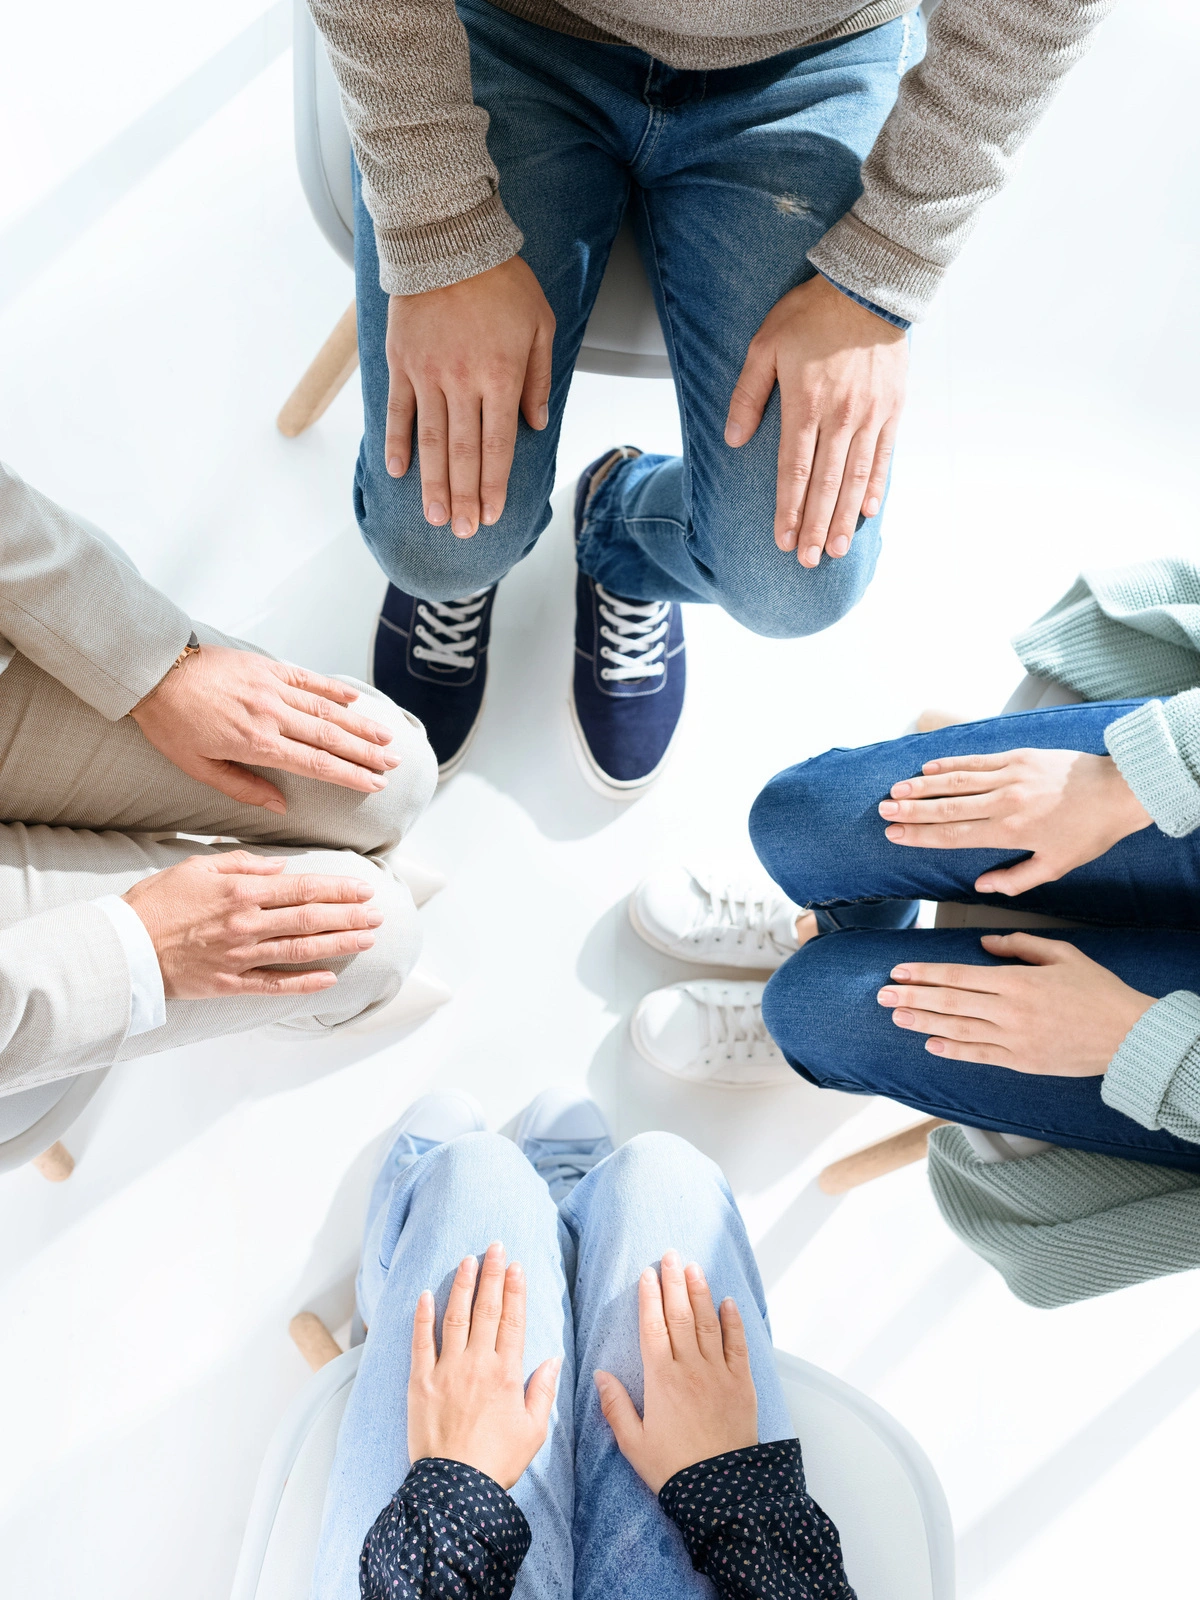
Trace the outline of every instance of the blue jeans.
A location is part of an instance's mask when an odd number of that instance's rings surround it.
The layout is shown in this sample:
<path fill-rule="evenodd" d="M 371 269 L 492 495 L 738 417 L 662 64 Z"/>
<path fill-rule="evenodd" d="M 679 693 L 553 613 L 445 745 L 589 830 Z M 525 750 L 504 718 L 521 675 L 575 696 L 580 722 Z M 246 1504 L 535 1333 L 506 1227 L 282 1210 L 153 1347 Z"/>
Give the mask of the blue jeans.
<path fill-rule="evenodd" d="M 1172 839 L 1153 826 L 1125 838 L 1098 859 L 1020 896 L 979 895 L 972 884 L 983 871 L 1024 857 L 982 849 L 933 850 L 889 844 L 876 807 L 897 780 L 915 775 L 929 759 L 1028 747 L 1073 749 L 1104 755 L 1103 729 L 1139 700 L 1052 707 L 916 735 L 856 750 L 835 750 L 782 772 L 767 785 L 753 806 L 749 830 L 761 861 L 789 896 L 800 905 L 833 909 L 843 928 L 805 944 L 772 978 L 763 997 L 764 1020 L 793 1066 L 814 1083 L 852 1093 L 879 1094 L 960 1123 L 1200 1172 L 1200 1148 L 1163 1132 L 1151 1132 L 1105 1105 L 1100 1078 L 1037 1077 L 995 1067 L 937 1059 L 924 1049 L 924 1038 L 896 1028 L 874 997 L 894 965 L 905 960 L 996 964 L 981 948 L 979 930 L 907 930 L 899 925 L 917 899 L 990 905 L 1057 916 L 1090 926 L 1046 935 L 1065 938 L 1141 992 L 1160 997 L 1176 989 L 1200 990 L 1200 836 Z M 860 912 L 874 924 L 853 926 Z M 877 926 L 890 914 L 892 929 Z"/>
<path fill-rule="evenodd" d="M 434 1288 L 440 1321 L 458 1261 L 498 1238 L 525 1267 L 528 1289 L 525 1376 L 550 1355 L 564 1358 L 547 1442 L 512 1492 L 529 1522 L 534 1539 L 513 1591 L 518 1600 L 655 1600 L 714 1596 L 712 1584 L 693 1570 L 681 1536 L 618 1450 L 596 1399 L 592 1373 L 598 1366 L 617 1374 L 640 1406 L 643 1386 L 636 1311 L 638 1275 L 672 1246 L 703 1265 L 716 1298 L 734 1295 L 745 1320 L 758 1399 L 760 1441 L 796 1436 L 776 1373 L 761 1281 L 740 1215 L 718 1168 L 676 1136 L 653 1132 L 631 1140 L 591 1171 L 556 1209 L 545 1183 L 511 1142 L 495 1134 L 469 1134 L 416 1157 L 397 1173 L 388 1192 L 374 1196 L 359 1282 L 359 1309 L 368 1328 L 362 1363 L 345 1412 L 328 1489 L 314 1584 L 314 1600 L 358 1600 L 358 1558 L 367 1532 L 407 1473 L 406 1402 L 413 1309 L 423 1287 Z"/>
<path fill-rule="evenodd" d="M 753 334 L 781 295 L 813 275 L 805 254 L 860 194 L 860 167 L 895 99 L 900 76 L 921 53 L 925 33 L 918 14 L 846 39 L 786 53 L 746 67 L 704 73 L 673 70 L 637 49 L 578 40 L 521 20 L 482 0 L 458 0 L 468 35 L 475 100 L 490 113 L 488 143 L 506 208 L 525 235 L 523 252 L 557 317 L 548 428 L 538 433 L 520 421 L 507 503 L 498 523 L 463 541 L 424 520 L 417 467 L 398 480 L 386 475 L 383 447 L 388 380 L 385 346 L 387 298 L 380 289 L 373 231 L 356 177 L 357 304 L 365 425 L 355 484 L 356 512 L 365 540 L 391 581 L 427 600 L 459 598 L 500 578 L 531 549 L 548 522 L 560 425 L 576 358 L 614 238 L 628 206 L 658 307 L 674 372 L 683 433 L 683 457 L 642 456 L 610 474 L 597 495 L 578 557 L 583 571 L 629 599 L 715 602 L 757 633 L 786 638 L 819 632 L 854 607 L 873 575 L 879 548 L 879 515 L 861 525 L 848 555 L 807 570 L 772 542 L 780 416 L 777 390 L 753 439 L 736 451 L 722 441 L 727 407 Z M 598 447 L 623 442 L 618 417 Z"/>

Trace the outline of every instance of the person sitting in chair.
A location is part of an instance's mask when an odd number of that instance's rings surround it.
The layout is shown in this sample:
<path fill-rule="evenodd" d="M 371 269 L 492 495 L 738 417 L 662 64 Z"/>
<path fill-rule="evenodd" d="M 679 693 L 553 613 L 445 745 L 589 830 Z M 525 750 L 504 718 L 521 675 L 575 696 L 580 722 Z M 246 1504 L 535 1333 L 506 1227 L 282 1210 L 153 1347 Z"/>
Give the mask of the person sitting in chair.
<path fill-rule="evenodd" d="M 570 695 L 576 750 L 588 781 L 613 797 L 637 795 L 661 770 L 683 706 L 685 656 L 680 601 L 716 603 L 752 631 L 781 639 L 820 632 L 853 608 L 872 578 L 907 365 L 906 328 L 925 313 L 984 200 L 1002 188 L 1016 153 L 1113 0 L 942 0 L 928 26 L 911 0 L 560 0 L 309 0 L 339 82 L 355 153 L 357 319 L 366 427 L 353 487 L 359 527 L 391 583 L 375 637 L 374 682 L 424 719 L 444 776 L 460 763 L 482 712 L 495 585 L 531 549 L 548 522 L 559 432 L 571 377 L 613 242 L 627 213 L 652 287 L 676 382 L 685 454 L 673 458 L 615 445 L 584 470 L 576 491 L 576 665 Z"/>
<path fill-rule="evenodd" d="M 398 992 L 419 951 L 412 896 L 387 858 L 427 804 L 437 783 L 435 761 L 418 720 L 366 685 L 278 662 L 191 619 L 144 579 L 116 546 L 0 465 L 0 1034 L 0 1096 L 180 1044 L 278 1023 L 317 1033 L 378 1011 Z"/>
<path fill-rule="evenodd" d="M 343 1418 L 327 1492 L 313 1587 L 314 1600 L 412 1600 L 438 1596 L 541 1600 L 699 1600 L 716 1592 L 726 1600 L 851 1600 L 836 1527 L 806 1492 L 800 1449 L 775 1366 L 759 1274 L 740 1214 L 719 1169 L 683 1140 L 665 1133 L 641 1134 L 617 1150 L 595 1102 L 552 1088 L 522 1112 L 513 1141 L 488 1132 L 475 1101 L 456 1092 L 423 1096 L 399 1120 L 370 1197 L 356 1295 L 366 1345 Z"/>

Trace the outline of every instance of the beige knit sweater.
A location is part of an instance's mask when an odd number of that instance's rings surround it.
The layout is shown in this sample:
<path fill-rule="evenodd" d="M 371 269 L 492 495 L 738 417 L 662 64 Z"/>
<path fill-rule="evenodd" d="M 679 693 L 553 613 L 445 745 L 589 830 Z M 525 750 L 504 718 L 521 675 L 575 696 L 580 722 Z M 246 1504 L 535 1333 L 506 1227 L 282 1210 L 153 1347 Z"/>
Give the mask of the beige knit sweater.
<path fill-rule="evenodd" d="M 1018 149 L 1114 0 L 941 0 L 930 21 L 926 56 L 902 81 L 898 99 L 863 167 L 863 196 L 808 254 L 813 265 L 844 286 L 900 316 L 918 321 L 967 236 L 981 204 L 1005 184 Z M 486 148 L 487 114 L 473 103 L 466 35 L 451 0 L 308 0 L 328 46 L 376 229 L 382 287 L 388 293 L 411 294 L 462 280 L 506 260 L 520 250 L 522 235 L 503 209 L 497 173 Z M 676 68 L 713 71 L 875 27 L 914 8 L 908 0 L 625 0 L 499 0 L 505 10 L 553 30 L 603 42 L 630 44 Z"/>

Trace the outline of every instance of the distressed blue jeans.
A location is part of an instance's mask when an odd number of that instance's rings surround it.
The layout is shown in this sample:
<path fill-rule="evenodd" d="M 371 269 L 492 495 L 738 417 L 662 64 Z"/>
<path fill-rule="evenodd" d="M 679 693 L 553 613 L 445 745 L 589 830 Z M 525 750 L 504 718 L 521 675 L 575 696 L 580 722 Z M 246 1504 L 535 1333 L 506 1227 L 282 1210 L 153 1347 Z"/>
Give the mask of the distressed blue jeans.
<path fill-rule="evenodd" d="M 666 1133 L 640 1134 L 595 1166 L 556 1209 L 546 1184 L 513 1143 L 494 1133 L 462 1136 L 407 1161 L 373 1195 L 358 1283 L 359 1308 L 368 1329 L 362 1361 L 343 1419 L 328 1487 L 313 1592 L 314 1600 L 358 1600 L 358 1559 L 366 1534 L 407 1473 L 406 1403 L 413 1310 L 422 1289 L 433 1288 L 441 1318 L 459 1260 L 498 1238 L 525 1269 L 527 1284 L 526 1379 L 547 1356 L 564 1358 L 547 1442 L 512 1491 L 531 1527 L 532 1543 L 513 1592 L 521 1600 L 714 1600 L 713 1584 L 693 1569 L 681 1534 L 621 1454 L 601 1413 L 592 1375 L 598 1366 L 617 1375 L 640 1407 L 644 1390 L 637 1323 L 637 1284 L 641 1272 L 671 1247 L 702 1264 L 716 1300 L 732 1295 L 743 1314 L 757 1393 L 760 1441 L 796 1437 L 774 1363 L 762 1284 L 739 1211 L 718 1168 L 683 1140 Z"/>
<path fill-rule="evenodd" d="M 758 797 L 751 812 L 750 833 L 763 865 L 794 902 L 830 913 L 841 927 L 805 944 L 769 981 L 762 1006 L 767 1027 L 796 1070 L 817 1084 L 853 1093 L 879 1094 L 958 1123 L 1200 1172 L 1200 1147 L 1162 1131 L 1151 1131 L 1104 1104 L 1100 1078 L 1041 1076 L 939 1058 L 924 1049 L 924 1036 L 897 1028 L 875 997 L 896 964 L 906 960 L 998 965 L 980 946 L 980 929 L 917 929 L 904 926 L 919 899 L 986 905 L 1059 917 L 1088 926 L 1045 934 L 1066 939 L 1142 993 L 1159 998 L 1177 989 L 1200 991 L 1200 833 L 1173 839 L 1153 826 L 1128 836 L 1095 860 L 1019 896 L 980 895 L 972 887 L 981 872 L 1025 857 L 997 850 L 912 848 L 889 843 L 877 807 L 896 781 L 914 776 L 929 759 L 1023 748 L 1069 749 L 1104 755 L 1104 728 L 1141 701 L 1056 706 L 970 723 L 853 750 L 836 749 L 777 774 Z"/>
<path fill-rule="evenodd" d="M 401 479 L 389 478 L 383 465 L 388 375 L 385 351 L 387 297 L 380 289 L 374 235 L 355 173 L 358 331 L 366 426 L 355 481 L 356 513 L 366 542 L 393 584 L 426 599 L 454 599 L 495 582 L 531 550 L 548 522 L 561 420 L 576 359 L 614 238 L 628 209 L 658 307 L 674 374 L 683 438 L 682 457 L 642 456 L 611 473 L 596 496 L 578 556 L 582 570 L 624 598 L 718 603 L 750 629 L 775 638 L 808 635 L 830 626 L 856 604 L 873 575 L 880 544 L 879 516 L 861 524 L 848 555 L 807 570 L 772 541 L 781 412 L 777 390 L 752 441 L 734 451 L 722 440 L 728 405 L 751 339 L 776 301 L 814 273 L 805 255 L 860 193 L 860 167 L 894 101 L 900 76 L 921 54 L 925 33 L 918 13 L 849 38 L 785 53 L 749 66 L 710 72 L 675 71 L 637 49 L 576 39 L 519 19 L 483 0 L 458 0 L 469 40 L 475 100 L 490 114 L 488 142 L 506 208 L 525 235 L 523 252 L 557 317 L 548 428 L 538 433 L 520 421 L 507 503 L 499 521 L 466 541 L 425 523 L 417 465 Z M 596 449 L 627 441 L 619 415 Z"/>

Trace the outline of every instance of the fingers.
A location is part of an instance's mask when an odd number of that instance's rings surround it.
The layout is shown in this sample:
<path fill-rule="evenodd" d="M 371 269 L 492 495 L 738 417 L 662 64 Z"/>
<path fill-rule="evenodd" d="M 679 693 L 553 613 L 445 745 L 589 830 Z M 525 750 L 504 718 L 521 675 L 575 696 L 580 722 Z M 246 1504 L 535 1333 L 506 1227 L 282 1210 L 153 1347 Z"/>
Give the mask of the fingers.
<path fill-rule="evenodd" d="M 287 858 L 283 856 L 256 856 L 245 850 L 238 850 L 207 857 L 191 857 L 208 870 L 223 875 L 244 875 L 276 876 L 282 874 L 287 865 Z M 344 881 L 361 881 L 357 880 L 339 880 Z"/>
<path fill-rule="evenodd" d="M 306 716 L 335 726 L 351 736 L 370 744 L 383 747 L 393 743 L 393 731 L 385 725 L 347 709 L 345 702 L 335 700 L 301 684 L 290 684 L 281 689 L 281 697 L 285 703 Z M 380 753 L 385 755 L 392 766 L 399 765 L 400 757 L 385 750 Z"/>
<path fill-rule="evenodd" d="M 979 1041 L 956 1041 L 939 1035 L 926 1040 L 924 1048 L 927 1052 L 947 1060 L 956 1060 L 979 1065 L 1000 1066 L 1013 1070 L 1021 1070 L 1010 1050 L 998 1044 Z"/>
<path fill-rule="evenodd" d="M 975 889 L 982 894 L 996 893 L 1011 896 L 1019 895 L 1044 883 L 1054 881 L 1060 876 L 1059 872 L 1045 864 L 1044 857 L 1035 852 L 1030 858 L 1010 868 L 990 870 L 975 881 Z"/>
<path fill-rule="evenodd" d="M 552 375 L 552 350 L 555 322 L 551 312 L 548 321 L 545 316 L 539 322 L 529 354 L 521 397 L 521 410 L 529 426 L 539 432 L 548 425 L 548 403 L 550 395 Z"/>
<path fill-rule="evenodd" d="M 441 1350 L 442 1357 L 461 1355 L 466 1351 L 471 1328 L 471 1305 L 478 1269 L 476 1259 L 472 1256 L 463 1259 L 455 1275 L 443 1320 Z"/>
<path fill-rule="evenodd" d="M 413 423 L 417 413 L 417 400 L 412 384 L 400 368 L 389 362 L 389 389 L 385 427 L 384 458 L 387 472 L 394 477 L 404 476 L 411 462 L 411 450 Z"/>
<path fill-rule="evenodd" d="M 371 929 L 299 936 L 290 938 L 250 941 L 240 950 L 230 951 L 230 960 L 235 963 L 244 962 L 249 970 L 275 966 L 304 965 L 319 961 L 330 961 L 361 953 L 373 948 L 376 935 Z"/>
<path fill-rule="evenodd" d="M 891 969 L 890 978 L 897 983 L 911 984 L 935 988 L 954 989 L 994 995 L 1004 992 L 1006 985 L 1004 969 L 990 966 L 962 964 L 928 963 L 908 961 Z"/>
<path fill-rule="evenodd" d="M 316 673 L 290 663 L 261 659 L 268 670 L 290 687 L 325 700 L 334 702 L 341 706 L 348 706 L 359 697 L 358 692 L 348 684 Z M 364 727 L 375 730 L 381 743 L 387 743 L 392 737 L 391 731 L 383 725 L 361 718 Z"/>
<path fill-rule="evenodd" d="M 925 763 L 922 768 L 922 773 L 927 776 L 943 775 L 954 772 L 968 773 L 995 772 L 1010 764 L 1015 751 L 939 758 Z"/>
<path fill-rule="evenodd" d="M 481 458 L 478 493 L 480 509 L 479 520 L 483 526 L 490 526 L 497 522 L 504 508 L 516 441 L 518 413 L 518 395 L 508 388 L 484 395 L 482 413 Z"/>
<path fill-rule="evenodd" d="M 992 819 L 945 823 L 890 824 L 884 831 L 888 842 L 909 847 L 934 849 L 981 848 L 995 847 L 995 825 Z"/>
<path fill-rule="evenodd" d="M 804 511 L 811 488 L 818 442 L 815 413 L 797 421 L 794 407 L 786 404 L 783 409 L 777 469 L 776 506 L 774 529 L 776 546 L 783 552 L 797 551 Z M 804 550 L 798 550 L 801 562 L 811 567 L 820 557 L 806 561 Z"/>
<path fill-rule="evenodd" d="M 285 706 L 277 720 L 283 748 L 286 753 L 286 742 L 298 742 L 311 757 L 323 753 L 337 760 L 359 765 L 370 770 L 373 775 L 386 774 L 401 764 L 399 756 L 381 746 L 378 741 L 361 736 L 346 728 L 343 721 L 346 713 L 324 716 L 307 708 L 294 710 Z M 317 707 L 322 703 L 313 699 L 312 706 Z"/>
<path fill-rule="evenodd" d="M 283 974 L 266 969 L 253 969 L 226 979 L 223 992 L 230 995 L 253 995 L 275 997 L 312 994 L 332 987 L 337 983 L 336 975 L 329 971 L 321 970 L 292 975 Z"/>
<path fill-rule="evenodd" d="M 480 394 L 453 391 L 446 396 L 448 424 L 447 447 L 452 532 L 459 538 L 471 538 L 479 528 L 482 410 Z"/>
<path fill-rule="evenodd" d="M 439 388 L 422 389 L 418 396 L 417 417 L 417 437 L 424 512 L 427 521 L 434 526 L 443 526 L 449 520 L 451 500 L 448 452 L 448 415 L 445 397 Z"/>
<path fill-rule="evenodd" d="M 873 462 L 862 505 L 862 515 L 869 519 L 879 514 L 882 505 L 893 455 L 899 420 L 893 417 L 888 419 L 880 431 L 876 444 Z"/>
<path fill-rule="evenodd" d="M 281 870 L 275 874 L 277 881 L 266 884 L 245 884 L 239 889 L 248 905 L 255 905 L 264 910 L 273 908 L 311 904 L 324 907 L 340 904 L 365 902 L 373 898 L 374 888 L 369 882 L 353 877 L 329 877 L 312 873 L 284 873 L 282 868 L 287 866 L 287 857 L 272 858 L 281 863 Z"/>
<path fill-rule="evenodd" d="M 695 1322 L 681 1259 L 677 1251 L 668 1250 L 663 1255 L 660 1267 L 664 1316 L 674 1358 L 680 1361 L 695 1361 L 699 1353 Z"/>
<path fill-rule="evenodd" d="M 594 1376 L 602 1412 L 612 1430 L 618 1446 L 627 1457 L 635 1446 L 643 1427 L 642 1420 L 626 1390 L 619 1380 L 609 1373 L 598 1369 Z"/>
<path fill-rule="evenodd" d="M 434 1296 L 430 1290 L 424 1290 L 419 1297 L 414 1315 L 412 1339 L 412 1352 L 410 1374 L 410 1386 L 415 1382 L 424 1381 L 432 1376 L 437 1357 L 435 1338 L 435 1309 Z"/>
<path fill-rule="evenodd" d="M 638 1285 L 640 1346 L 644 1367 L 649 1368 L 651 1364 L 671 1359 L 671 1342 L 664 1315 L 662 1294 L 658 1276 L 651 1267 L 641 1274 Z"/>
<path fill-rule="evenodd" d="M 1008 958 L 1015 958 L 1032 965 L 1046 965 L 1061 964 L 1076 960 L 1089 960 L 1067 940 L 1052 940 L 1021 932 L 1007 934 L 986 935 L 981 938 L 982 947 L 991 954 Z M 1005 969 L 990 969 L 997 972 Z"/>
<path fill-rule="evenodd" d="M 848 552 L 862 510 L 875 452 L 875 435 L 872 428 L 863 428 L 854 435 L 847 452 L 836 503 L 829 525 L 825 548 L 832 559 L 840 558 Z"/>
<path fill-rule="evenodd" d="M 756 340 L 751 341 L 744 365 L 732 393 L 724 434 L 725 443 L 736 448 L 747 441 L 756 431 L 776 381 L 776 369 L 773 350 Z"/>
<path fill-rule="evenodd" d="M 892 1011 L 893 1024 L 907 1031 L 939 1036 L 947 1040 L 997 1043 L 1003 1034 L 993 1023 L 983 1018 L 939 1012 L 935 1007 L 926 1008 L 923 995 L 912 1007 L 899 1007 Z"/>
<path fill-rule="evenodd" d="M 527 1415 L 544 1439 L 555 1397 L 562 1358 L 548 1358 L 533 1373 L 526 1388 L 525 1405 Z"/>
<path fill-rule="evenodd" d="M 878 809 L 881 816 L 892 823 L 928 824 L 988 820 L 992 815 L 996 797 L 994 793 L 969 793 L 950 797 L 919 799 L 898 799 L 890 798 L 880 802 Z"/>
<path fill-rule="evenodd" d="M 710 1362 L 721 1361 L 723 1353 L 721 1324 L 713 1301 L 712 1295 L 701 1268 L 695 1263 L 690 1263 L 683 1274 L 693 1318 L 697 1343 L 701 1357 Z"/>
<path fill-rule="evenodd" d="M 502 1306 L 495 1342 L 496 1353 L 520 1370 L 524 1351 L 526 1323 L 526 1280 L 520 1263 L 514 1262 L 509 1265 L 504 1278 Z"/>
<path fill-rule="evenodd" d="M 278 941 L 323 934 L 373 930 L 384 922 L 383 912 L 373 905 L 357 901 L 329 904 L 315 903 L 256 911 L 250 936 L 260 941 Z"/>
<path fill-rule="evenodd" d="M 734 1298 L 728 1297 L 722 1303 L 720 1309 L 720 1324 L 723 1342 L 724 1359 L 730 1371 L 739 1376 L 748 1376 L 750 1371 L 749 1350 L 744 1325 Z"/>
<path fill-rule="evenodd" d="M 478 1285 L 470 1331 L 469 1344 L 471 1348 L 492 1351 L 497 1350 L 497 1334 L 504 1301 L 505 1283 L 505 1249 L 497 1240 L 488 1246 L 479 1275 Z"/>

